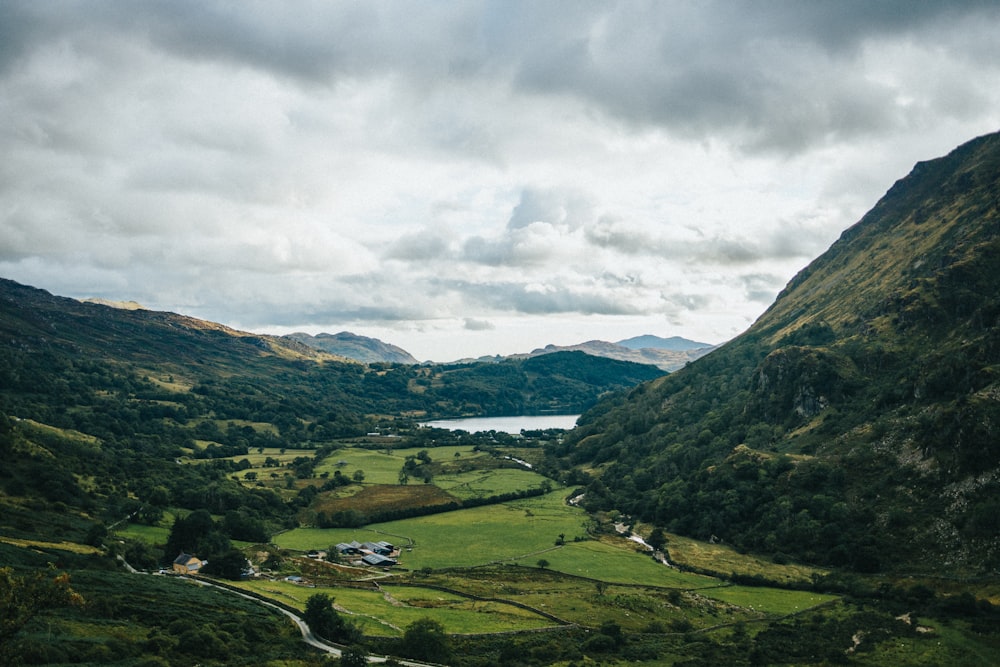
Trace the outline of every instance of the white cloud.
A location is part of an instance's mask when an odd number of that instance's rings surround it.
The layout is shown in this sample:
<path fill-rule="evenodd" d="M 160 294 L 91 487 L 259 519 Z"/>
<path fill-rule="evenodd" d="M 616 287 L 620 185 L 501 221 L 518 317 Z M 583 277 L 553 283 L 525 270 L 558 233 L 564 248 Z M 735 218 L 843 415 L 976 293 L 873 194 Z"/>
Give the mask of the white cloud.
<path fill-rule="evenodd" d="M 0 275 L 69 295 L 125 299 L 256 329 L 353 330 L 426 350 L 425 359 L 509 352 L 614 335 L 679 334 L 715 343 L 744 329 L 791 276 L 822 251 L 918 160 L 929 159 L 1000 125 L 1000 12 L 993 3 L 800 3 L 549 3 L 482 0 L 460 3 L 354 2 L 5 3 L 0 8 Z"/>

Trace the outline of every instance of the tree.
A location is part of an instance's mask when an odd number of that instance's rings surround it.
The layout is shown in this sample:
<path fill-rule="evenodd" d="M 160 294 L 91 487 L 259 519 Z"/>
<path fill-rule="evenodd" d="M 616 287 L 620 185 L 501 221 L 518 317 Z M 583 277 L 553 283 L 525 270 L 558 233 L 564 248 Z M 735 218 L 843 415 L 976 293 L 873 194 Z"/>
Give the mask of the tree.
<path fill-rule="evenodd" d="M 351 646 L 343 650 L 340 660 L 341 667 L 365 667 L 368 665 L 367 652 L 362 648 L 358 646 Z"/>
<path fill-rule="evenodd" d="M 303 618 L 313 633 L 328 640 L 348 643 L 357 642 L 360 638 L 360 633 L 354 625 L 344 620 L 333 607 L 334 598 L 326 594 L 320 593 L 310 596 L 307 600 L 306 607 Z"/>
<path fill-rule="evenodd" d="M 662 551 L 667 543 L 667 539 L 663 530 L 659 527 L 655 527 L 646 541 L 655 551 Z"/>
<path fill-rule="evenodd" d="M 549 567 L 550 563 L 547 559 L 542 558 L 537 561 L 537 566 L 542 569 L 545 569 Z"/>
<path fill-rule="evenodd" d="M 48 572 L 37 571 L 30 575 L 21 576 L 15 575 L 11 567 L 2 567 L 0 571 L 0 664 L 8 665 L 17 664 L 19 655 L 15 639 L 17 634 L 37 615 L 62 607 L 83 605 L 84 599 L 69 586 L 69 577 L 66 573 L 53 575 L 51 568 Z"/>
<path fill-rule="evenodd" d="M 234 581 L 240 580 L 247 566 L 246 557 L 237 549 L 233 548 L 220 555 L 214 556 L 208 562 L 203 571 L 207 574 L 216 575 Z"/>
<path fill-rule="evenodd" d="M 425 617 L 412 622 L 407 628 L 402 639 L 402 647 L 405 654 L 412 658 L 447 664 L 451 657 L 451 648 L 449 639 L 440 623 L 432 619 Z"/>
<path fill-rule="evenodd" d="M 218 539 L 213 539 L 213 533 L 218 533 L 218 529 L 208 510 L 201 509 L 190 513 L 187 517 L 176 517 L 167 541 L 166 554 L 172 558 L 181 552 L 196 553 L 205 558 L 208 554 L 207 548 L 210 544 L 213 548 L 218 543 Z"/>
<path fill-rule="evenodd" d="M 355 482 L 359 483 L 363 482 L 365 478 L 365 474 L 363 470 L 358 469 L 353 473 L 352 477 Z"/>

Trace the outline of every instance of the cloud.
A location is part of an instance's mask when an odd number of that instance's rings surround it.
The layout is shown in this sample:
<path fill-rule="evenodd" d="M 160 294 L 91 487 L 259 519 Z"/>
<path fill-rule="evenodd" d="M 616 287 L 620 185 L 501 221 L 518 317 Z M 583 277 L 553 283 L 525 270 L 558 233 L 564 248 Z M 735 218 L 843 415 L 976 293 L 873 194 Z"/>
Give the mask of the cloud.
<path fill-rule="evenodd" d="M 395 1 L 234 3 L 218 0 L 116 3 L 67 1 L 58 3 L 0 2 L 0 274 L 71 296 L 104 296 L 256 327 L 381 323 L 405 331 L 503 342 L 515 319 L 539 323 L 537 347 L 566 320 L 576 333 L 621 322 L 620 338 L 650 332 L 716 341 L 746 326 L 787 279 L 823 250 L 917 160 L 932 158 L 1000 125 L 1000 9 L 991 2 L 576 2 L 569 5 L 515 0 L 413 4 Z M 668 324 L 692 331 L 649 331 Z"/>
<path fill-rule="evenodd" d="M 529 188 L 522 190 L 520 201 L 515 207 L 507 224 L 508 229 L 513 230 L 524 228 L 536 222 L 547 223 L 551 225 L 566 225 L 571 228 L 578 227 L 592 216 L 591 205 L 583 195 L 579 193 Z"/>
<path fill-rule="evenodd" d="M 493 330 L 496 328 L 494 324 L 488 321 L 471 318 L 464 318 L 464 329 L 471 331 L 486 331 Z"/>

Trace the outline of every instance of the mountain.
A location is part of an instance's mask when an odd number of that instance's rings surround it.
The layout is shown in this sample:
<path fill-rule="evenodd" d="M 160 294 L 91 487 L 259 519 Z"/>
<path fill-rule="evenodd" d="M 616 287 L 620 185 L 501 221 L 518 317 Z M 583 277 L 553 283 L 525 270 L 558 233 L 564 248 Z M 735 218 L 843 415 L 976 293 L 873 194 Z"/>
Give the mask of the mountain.
<path fill-rule="evenodd" d="M 346 331 L 335 334 L 321 333 L 315 336 L 305 333 L 293 333 L 284 337 L 323 351 L 343 357 L 367 363 L 382 362 L 410 364 L 418 364 L 417 360 L 406 351 L 394 345 L 388 344 L 376 339 L 358 335 Z"/>
<path fill-rule="evenodd" d="M 669 338 L 664 338 L 653 335 L 642 335 L 619 341 L 617 341 L 617 345 L 631 349 L 658 349 L 676 351 L 685 351 L 716 347 L 713 345 L 694 341 L 678 336 L 673 336 Z"/>
<path fill-rule="evenodd" d="M 918 164 L 825 253 L 793 278 L 768 310 L 745 333 L 676 372 L 601 403 L 582 416 L 575 431 L 554 454 L 557 467 L 582 469 L 592 476 L 582 503 L 591 509 L 615 509 L 673 531 L 779 557 L 870 572 L 880 571 L 978 574 L 1000 570 L 1000 194 L 1000 133 L 973 140 L 941 158 Z"/>
<path fill-rule="evenodd" d="M 60 422 L 78 429 L 105 428 L 95 420 L 79 423 L 86 415 L 106 413 L 108 401 L 127 411 L 152 400 L 166 416 L 179 409 L 186 417 L 150 428 L 154 432 L 170 429 L 169 441 L 182 442 L 194 433 L 187 420 L 213 413 L 217 420 L 236 419 L 273 424 L 287 446 L 303 446 L 312 441 L 365 433 L 374 426 L 372 415 L 406 415 L 431 418 L 579 412 L 593 405 L 601 395 L 633 386 L 663 373 L 655 367 L 566 351 L 543 363 L 526 358 L 444 365 L 422 365 L 411 363 L 374 362 L 370 365 L 312 347 L 293 338 L 244 333 L 218 324 L 176 314 L 79 302 L 0 278 L 0 413 L 51 423 L 51 414 L 73 408 Z M 380 342 L 344 334 L 339 339 L 390 350 Z M 224 433 L 201 439 L 227 445 L 241 437 Z M 316 336 L 313 342 L 333 340 L 336 336 Z M 264 429 L 250 440 L 259 440 L 271 431 Z"/>
<path fill-rule="evenodd" d="M 594 356 L 655 366 L 664 371 L 673 371 L 711 351 L 714 347 L 695 343 L 688 347 L 683 347 L 683 343 L 673 343 L 674 347 L 631 347 L 620 344 L 597 340 L 593 340 L 569 346 L 548 345 L 523 355 L 512 355 L 516 357 L 534 357 L 558 352 L 577 351 Z M 650 338 L 652 343 L 668 340 L 650 336 L 643 336 L 629 341 L 643 341 Z M 670 341 L 684 341 L 685 339 L 674 338 Z"/>

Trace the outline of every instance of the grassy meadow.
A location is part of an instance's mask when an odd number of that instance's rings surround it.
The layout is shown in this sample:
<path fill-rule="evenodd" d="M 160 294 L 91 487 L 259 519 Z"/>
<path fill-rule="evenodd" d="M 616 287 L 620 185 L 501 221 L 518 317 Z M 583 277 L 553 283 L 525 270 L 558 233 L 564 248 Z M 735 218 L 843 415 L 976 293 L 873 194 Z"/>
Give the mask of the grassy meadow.
<path fill-rule="evenodd" d="M 323 549 L 340 542 L 388 539 L 402 546 L 411 545 L 412 551 L 403 551 L 400 565 L 411 570 L 426 568 L 469 567 L 488 563 L 535 558 L 553 548 L 561 533 L 567 540 L 586 535 L 586 517 L 583 511 L 566 505 L 563 491 L 556 491 L 545 495 L 494 505 L 489 505 L 351 529 L 298 528 L 275 536 L 274 541 L 279 547 L 298 550 Z"/>

